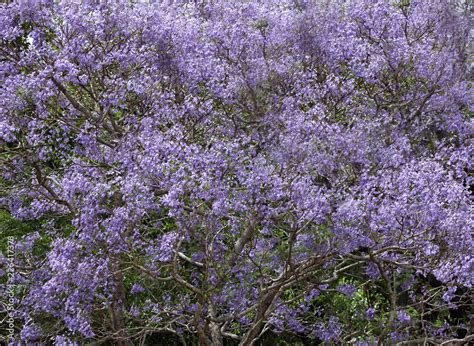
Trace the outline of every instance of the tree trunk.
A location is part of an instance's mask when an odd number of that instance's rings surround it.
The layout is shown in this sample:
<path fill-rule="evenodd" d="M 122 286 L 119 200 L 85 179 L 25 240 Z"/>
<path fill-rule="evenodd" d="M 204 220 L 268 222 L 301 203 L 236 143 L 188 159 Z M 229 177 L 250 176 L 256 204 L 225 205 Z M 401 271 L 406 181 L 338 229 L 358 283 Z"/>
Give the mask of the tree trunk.
<path fill-rule="evenodd" d="M 124 311 L 125 297 L 125 289 L 123 281 L 123 276 L 120 271 L 120 267 L 116 262 L 113 266 L 114 273 L 115 289 L 111 305 L 111 313 L 112 327 L 114 335 L 115 344 L 119 346 L 129 346 L 133 345 L 127 332 L 126 327 Z"/>
<path fill-rule="evenodd" d="M 223 346 L 223 337 L 221 333 L 219 325 L 213 322 L 211 322 L 210 325 L 210 329 L 212 344 L 214 346 Z"/>
<path fill-rule="evenodd" d="M 254 322 L 250 329 L 245 336 L 239 345 L 242 346 L 250 346 L 255 344 L 255 342 L 259 335 L 265 322 L 265 319 L 268 315 L 275 301 L 279 294 L 279 288 L 276 288 L 270 291 L 269 291 L 261 298 L 259 308 L 258 306 L 256 316 Z"/>

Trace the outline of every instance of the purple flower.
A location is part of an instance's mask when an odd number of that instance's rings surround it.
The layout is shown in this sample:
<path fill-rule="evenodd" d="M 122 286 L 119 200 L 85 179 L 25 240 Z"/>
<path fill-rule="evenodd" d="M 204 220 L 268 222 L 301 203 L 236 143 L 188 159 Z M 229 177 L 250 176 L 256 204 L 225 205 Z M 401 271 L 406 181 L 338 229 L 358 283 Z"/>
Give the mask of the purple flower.
<path fill-rule="evenodd" d="M 43 334 L 42 330 L 36 325 L 32 324 L 28 324 L 30 325 L 25 325 L 21 331 L 20 335 L 22 340 L 25 341 L 33 342 L 42 336 Z"/>
<path fill-rule="evenodd" d="M 411 318 L 409 314 L 404 310 L 399 310 L 397 316 L 398 320 L 403 324 L 407 324 L 411 322 Z"/>
<path fill-rule="evenodd" d="M 137 294 L 145 291 L 145 290 L 140 284 L 136 283 L 134 283 L 130 291 L 131 294 Z"/>
<path fill-rule="evenodd" d="M 139 308 L 135 306 L 132 306 L 129 311 L 130 315 L 132 315 L 134 317 L 139 317 L 141 312 Z"/>
<path fill-rule="evenodd" d="M 375 316 L 376 310 L 375 308 L 371 307 L 366 310 L 366 316 L 369 320 L 373 320 Z"/>
<path fill-rule="evenodd" d="M 341 293 L 345 294 L 348 298 L 352 298 L 352 297 L 355 293 L 357 291 L 357 287 L 355 285 L 351 284 L 346 284 L 342 285 L 337 286 L 337 290 Z"/>
<path fill-rule="evenodd" d="M 455 291 L 456 293 L 457 287 L 455 286 L 451 286 L 453 287 L 449 287 L 443 295 L 443 300 L 449 303 L 454 297 Z"/>

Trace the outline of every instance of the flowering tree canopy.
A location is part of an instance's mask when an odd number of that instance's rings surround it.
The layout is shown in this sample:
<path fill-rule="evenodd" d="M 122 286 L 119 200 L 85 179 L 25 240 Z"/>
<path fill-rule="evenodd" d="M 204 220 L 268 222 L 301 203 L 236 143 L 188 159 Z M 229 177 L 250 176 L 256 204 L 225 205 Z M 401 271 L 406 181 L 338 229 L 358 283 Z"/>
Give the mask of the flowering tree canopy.
<path fill-rule="evenodd" d="M 67 344 L 89 342 L 170 344 L 174 342 L 208 345 L 254 345 L 270 338 L 318 342 L 363 343 L 372 337 L 380 341 L 470 339 L 468 308 L 474 273 L 472 197 L 468 194 L 472 178 L 474 93 L 468 65 L 469 19 L 449 1 L 407 0 L 306 1 L 286 0 L 232 2 L 223 0 L 182 4 L 135 4 L 123 1 L 90 5 L 51 1 L 21 2 L 0 5 L 0 203 L 10 224 L 23 229 L 15 239 L 14 276 L 8 282 L 2 270 L 2 302 L 7 300 L 7 285 L 14 285 L 14 342 Z"/>

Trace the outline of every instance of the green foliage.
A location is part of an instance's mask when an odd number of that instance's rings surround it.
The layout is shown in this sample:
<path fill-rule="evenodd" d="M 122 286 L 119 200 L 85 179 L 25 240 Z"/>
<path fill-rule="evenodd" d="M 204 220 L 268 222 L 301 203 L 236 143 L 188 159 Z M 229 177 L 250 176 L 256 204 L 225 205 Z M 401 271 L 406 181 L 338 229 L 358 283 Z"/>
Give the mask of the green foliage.
<path fill-rule="evenodd" d="M 0 210 L 0 250 L 3 254 L 7 249 L 7 245 L 8 237 L 12 237 L 15 239 L 20 239 L 24 236 L 29 234 L 34 231 L 33 223 L 22 222 L 14 218 L 7 212 L 3 210 Z"/>

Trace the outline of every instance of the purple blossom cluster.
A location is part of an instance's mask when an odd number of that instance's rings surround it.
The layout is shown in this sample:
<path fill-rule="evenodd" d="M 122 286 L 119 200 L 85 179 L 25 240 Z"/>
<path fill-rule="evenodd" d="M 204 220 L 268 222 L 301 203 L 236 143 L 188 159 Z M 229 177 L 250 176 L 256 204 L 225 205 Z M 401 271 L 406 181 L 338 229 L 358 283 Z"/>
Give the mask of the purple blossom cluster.
<path fill-rule="evenodd" d="M 471 38 L 469 18 L 450 1 L 399 0 L 319 1 L 274 0 L 268 1 L 221 1 L 165 4 L 122 1 L 80 4 L 45 0 L 0 4 L 0 205 L 16 218 L 40 226 L 19 241 L 17 261 L 22 284 L 17 318 L 23 325 L 17 341 L 67 344 L 110 341 L 127 346 L 154 333 L 167 332 L 182 341 L 191 334 L 202 345 L 222 345 L 227 338 L 249 346 L 269 333 L 287 333 L 324 342 L 355 342 L 366 339 L 361 330 L 351 333 L 353 322 L 337 312 L 327 296 L 338 291 L 337 300 L 359 310 L 353 315 L 377 325 L 381 342 L 393 335 L 418 337 L 416 315 L 405 312 L 450 304 L 454 296 L 472 288 L 474 273 L 472 197 L 468 189 L 472 182 L 474 92 L 467 56 Z M 445 290 L 423 288 L 430 279 Z M 402 293 L 414 298 L 401 303 Z M 350 272 L 352 285 L 342 278 Z M 384 300 L 376 304 L 368 298 Z"/>

